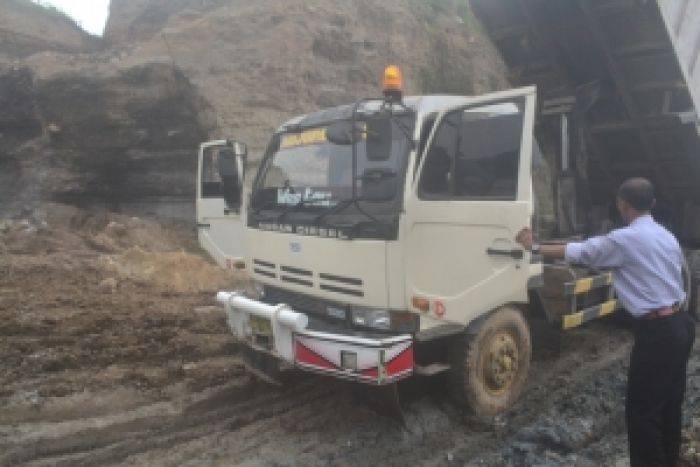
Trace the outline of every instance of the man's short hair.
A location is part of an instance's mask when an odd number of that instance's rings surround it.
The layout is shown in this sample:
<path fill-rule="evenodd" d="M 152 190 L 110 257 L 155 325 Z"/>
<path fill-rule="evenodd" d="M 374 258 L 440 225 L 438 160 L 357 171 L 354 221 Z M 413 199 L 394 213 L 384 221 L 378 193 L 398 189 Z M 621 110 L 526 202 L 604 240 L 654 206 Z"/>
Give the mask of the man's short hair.
<path fill-rule="evenodd" d="M 631 205 L 636 210 L 642 212 L 650 211 L 654 205 L 655 199 L 655 194 L 653 185 L 648 179 L 642 178 L 631 178 L 622 183 L 618 190 L 617 196 Z"/>

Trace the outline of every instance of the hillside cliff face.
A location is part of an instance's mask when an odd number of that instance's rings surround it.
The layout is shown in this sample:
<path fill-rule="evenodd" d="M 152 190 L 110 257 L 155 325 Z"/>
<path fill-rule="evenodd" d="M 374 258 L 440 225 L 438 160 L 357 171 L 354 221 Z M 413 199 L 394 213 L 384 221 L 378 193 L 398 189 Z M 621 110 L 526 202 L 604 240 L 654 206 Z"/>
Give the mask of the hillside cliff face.
<path fill-rule="evenodd" d="M 11 110 L 0 117 L 0 195 L 5 201 L 0 209 L 15 212 L 46 200 L 105 203 L 116 209 L 129 209 L 138 205 L 164 206 L 163 201 L 179 203 L 187 208 L 178 212 L 185 217 L 192 215 L 197 144 L 208 138 L 235 138 L 249 143 L 252 160 L 259 157 L 272 131 L 283 121 L 295 115 L 380 94 L 380 76 L 386 64 L 395 63 L 404 69 L 408 94 L 437 93 L 476 94 L 507 86 L 504 68 L 493 49 L 464 9 L 458 9 L 448 0 L 439 8 L 418 0 L 256 0 L 113 0 L 103 50 L 70 52 L 59 49 L 84 36 L 69 29 L 51 40 L 50 46 L 25 51 L 20 59 L 14 42 L 0 42 L 0 54 L 15 54 L 11 63 L 0 60 L 0 102 Z M 21 38 L 24 28 L 15 29 L 12 38 Z M 39 23 L 49 20 L 40 15 L 32 15 Z"/>
<path fill-rule="evenodd" d="M 173 60 L 214 108 L 217 121 L 212 136 L 240 138 L 249 143 L 257 154 L 264 147 L 271 131 L 290 116 L 379 94 L 381 73 L 387 64 L 396 63 L 403 68 L 409 94 L 439 92 L 474 94 L 507 86 L 504 68 L 497 55 L 474 22 L 470 23 L 446 0 L 442 8 L 429 7 L 427 2 L 412 0 L 355 0 L 351 2 L 336 0 L 246 0 L 210 1 L 181 0 L 160 8 L 160 0 L 117 1 L 112 4 L 112 14 L 107 31 L 117 31 L 121 18 L 132 17 L 131 27 L 141 30 L 149 28 L 148 38 L 138 42 L 116 42 L 112 45 L 130 51 L 126 61 L 138 61 L 156 57 Z M 168 17 L 157 31 L 152 30 L 153 22 L 133 12 L 144 11 L 148 5 Z"/>
<path fill-rule="evenodd" d="M 109 20 L 105 29 L 104 38 L 107 43 L 113 45 L 132 43 L 149 39 L 158 32 L 167 24 L 171 17 L 183 11 L 187 11 L 192 19 L 202 12 L 226 4 L 227 0 L 111 0 Z"/>
<path fill-rule="evenodd" d="M 95 51 L 100 45 L 100 40 L 88 34 L 78 27 L 76 23 L 63 15 L 33 4 L 28 0 L 3 0 L 0 4 L 0 59 L 9 59 L 25 57 L 41 51 L 82 52 Z"/>
<path fill-rule="evenodd" d="M 139 205 L 149 201 L 156 203 L 162 198 L 191 198 L 193 191 L 193 174 L 197 169 L 192 147 L 207 137 L 207 130 L 199 120 L 205 104 L 182 73 L 168 64 L 152 63 L 116 70 L 111 74 L 61 74 L 48 78 L 38 78 L 30 68 L 10 68 L 0 74 L 0 105 L 13 111 L 0 118 L 0 199 L 5 200 L 0 206 L 0 213 L 29 211 L 42 200 L 55 200 L 77 204 L 99 203 L 115 209 L 125 205 Z"/>

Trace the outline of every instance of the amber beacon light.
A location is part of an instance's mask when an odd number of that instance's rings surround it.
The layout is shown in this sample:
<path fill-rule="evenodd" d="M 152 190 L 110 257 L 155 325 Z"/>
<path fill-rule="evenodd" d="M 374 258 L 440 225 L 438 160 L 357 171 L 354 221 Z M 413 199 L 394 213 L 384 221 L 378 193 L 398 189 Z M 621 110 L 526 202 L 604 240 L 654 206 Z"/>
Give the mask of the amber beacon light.
<path fill-rule="evenodd" d="M 396 65 L 391 65 L 385 68 L 383 79 L 383 90 L 386 101 L 395 102 L 401 101 L 403 88 L 403 78 L 401 70 Z"/>

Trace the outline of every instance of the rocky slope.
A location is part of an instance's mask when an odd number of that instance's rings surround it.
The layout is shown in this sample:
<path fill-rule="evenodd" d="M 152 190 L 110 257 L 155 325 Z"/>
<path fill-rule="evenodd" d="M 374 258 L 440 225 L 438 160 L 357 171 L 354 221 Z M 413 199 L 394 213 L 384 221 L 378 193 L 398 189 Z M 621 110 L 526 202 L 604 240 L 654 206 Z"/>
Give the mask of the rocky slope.
<path fill-rule="evenodd" d="M 95 203 L 118 209 L 122 206 L 139 205 L 150 200 L 155 207 L 161 198 L 191 198 L 193 191 L 192 175 L 197 168 L 192 148 L 207 136 L 207 130 L 198 119 L 205 104 L 181 72 L 169 64 L 145 63 L 130 67 L 105 71 L 102 75 L 92 72 L 59 74 L 43 77 L 32 67 L 0 69 L 0 104 L 12 110 L 0 118 L 0 131 L 3 135 L 0 145 L 0 196 L 7 201 L 0 205 L 0 214 L 30 212 L 45 200 L 60 200 L 82 205 Z M 191 209 L 185 209 L 183 215 L 191 215 Z"/>
<path fill-rule="evenodd" d="M 199 13 L 225 4 L 227 0 L 112 0 L 110 4 L 110 17 L 104 33 L 105 42 L 113 45 L 136 42 L 148 39 L 161 30 L 172 16 L 184 10 L 188 10 L 192 18 Z"/>
<path fill-rule="evenodd" d="M 56 47 L 28 49 L 20 60 L 12 43 L 0 42 L 0 53 L 15 54 L 12 63 L 0 61 L 0 100 L 11 110 L 0 117 L 0 165 L 4 182 L 0 193 L 7 201 L 0 208 L 5 214 L 49 200 L 105 204 L 113 209 L 169 210 L 189 219 L 193 214 L 195 151 L 200 140 L 217 137 L 241 139 L 250 145 L 253 159 L 258 158 L 272 131 L 290 116 L 378 94 L 381 72 L 387 63 L 397 63 L 404 69 L 409 93 L 445 92 L 469 94 L 506 87 L 504 67 L 468 12 L 457 1 L 427 2 L 412 0 L 373 1 L 244 0 L 114 0 L 102 50 L 66 49 L 76 38 L 74 30 L 46 38 Z M 53 17 L 40 11 L 32 16 L 38 23 L 23 28 L 19 22 L 10 34 L 16 38 Z"/>
<path fill-rule="evenodd" d="M 173 60 L 214 108 L 217 121 L 214 136 L 242 138 L 258 151 L 263 148 L 272 130 L 290 116 L 379 94 L 379 82 L 383 68 L 390 63 L 396 63 L 404 69 L 408 93 L 444 92 L 470 94 L 506 87 L 505 70 L 490 44 L 473 22 L 466 22 L 449 0 L 435 3 L 444 4 L 443 8 L 431 8 L 426 2 L 410 0 L 359 0 L 355 1 L 261 0 L 254 2 L 239 0 L 169 2 L 162 14 L 169 17 L 158 31 L 152 30 L 153 22 L 136 16 L 132 28 L 149 28 L 150 38 L 140 41 L 118 41 L 118 18 L 129 17 L 136 4 L 156 5 L 160 2 L 114 2 L 107 31 L 113 47 L 121 47 L 128 63 L 156 56 Z"/>
<path fill-rule="evenodd" d="M 36 5 L 27 0 L 3 0 L 0 4 L 0 59 L 4 59 L 28 56 L 39 51 L 49 50 L 67 52 L 82 52 L 95 50 L 99 47 L 100 41 L 83 31 L 76 23 L 60 13 Z"/>

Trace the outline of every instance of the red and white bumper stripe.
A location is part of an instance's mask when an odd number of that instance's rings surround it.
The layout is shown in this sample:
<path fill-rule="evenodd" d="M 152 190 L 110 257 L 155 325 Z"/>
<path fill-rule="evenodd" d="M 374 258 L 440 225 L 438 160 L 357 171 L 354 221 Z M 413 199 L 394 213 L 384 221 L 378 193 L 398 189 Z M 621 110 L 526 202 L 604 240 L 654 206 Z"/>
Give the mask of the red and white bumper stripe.
<path fill-rule="evenodd" d="M 294 335 L 295 365 L 301 368 L 334 376 L 374 384 L 387 384 L 409 376 L 413 373 L 414 362 L 412 340 L 410 335 L 391 337 L 384 339 L 371 339 L 309 331 Z M 356 358 L 356 367 L 348 368 L 343 366 L 342 357 L 343 352 L 353 353 Z"/>
<path fill-rule="evenodd" d="M 268 353 L 284 361 L 303 369 L 332 375 L 338 377 L 373 384 L 387 384 L 412 375 L 414 367 L 413 344 L 411 335 L 390 336 L 385 338 L 369 338 L 339 334 L 334 334 L 307 330 L 308 318 L 304 313 L 297 312 L 285 305 L 271 305 L 245 297 L 238 292 L 222 292 L 217 293 L 217 300 L 224 305 L 227 315 L 229 327 L 236 338 L 259 351 Z M 262 350 L 254 346 L 254 337 L 251 322 L 251 315 L 270 321 L 272 342 L 270 350 Z M 343 354 L 346 358 L 343 363 Z"/>

